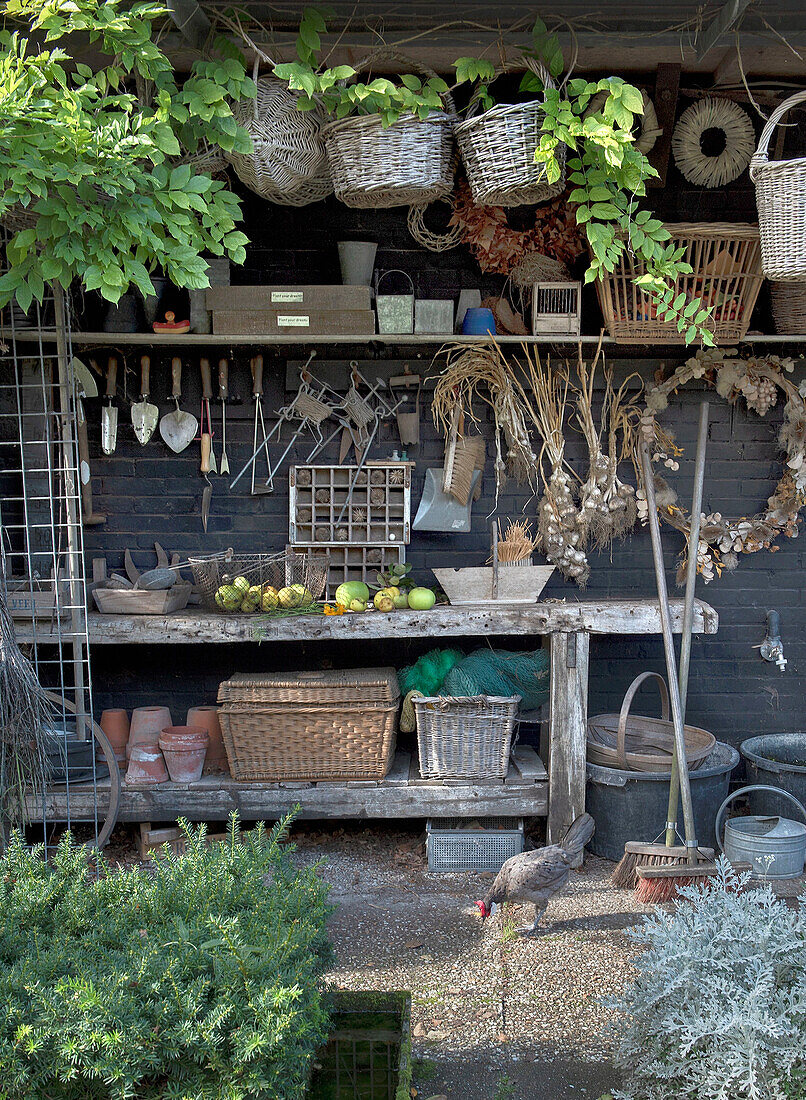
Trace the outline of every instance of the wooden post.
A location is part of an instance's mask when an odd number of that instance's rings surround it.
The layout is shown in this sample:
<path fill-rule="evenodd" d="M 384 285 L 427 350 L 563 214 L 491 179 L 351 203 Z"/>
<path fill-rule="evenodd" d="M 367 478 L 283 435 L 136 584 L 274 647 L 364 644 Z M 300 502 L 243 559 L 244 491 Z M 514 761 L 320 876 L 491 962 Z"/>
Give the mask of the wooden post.
<path fill-rule="evenodd" d="M 585 809 L 587 696 L 588 690 L 589 636 L 588 632 L 552 633 L 550 647 L 550 689 L 549 744 L 549 808 L 547 828 L 548 843 L 558 843 L 571 823 Z"/>

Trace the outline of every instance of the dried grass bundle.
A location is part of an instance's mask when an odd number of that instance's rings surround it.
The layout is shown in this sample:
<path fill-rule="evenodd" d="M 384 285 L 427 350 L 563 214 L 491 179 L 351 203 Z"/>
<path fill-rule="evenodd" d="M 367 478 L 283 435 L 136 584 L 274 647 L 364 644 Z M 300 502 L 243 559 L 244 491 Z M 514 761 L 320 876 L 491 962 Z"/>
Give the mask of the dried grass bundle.
<path fill-rule="evenodd" d="M 531 524 L 527 521 L 509 521 L 505 536 L 502 532 L 500 519 L 498 523 L 499 538 L 497 548 L 499 563 L 514 563 L 524 561 L 530 558 L 537 545 L 531 534 Z"/>

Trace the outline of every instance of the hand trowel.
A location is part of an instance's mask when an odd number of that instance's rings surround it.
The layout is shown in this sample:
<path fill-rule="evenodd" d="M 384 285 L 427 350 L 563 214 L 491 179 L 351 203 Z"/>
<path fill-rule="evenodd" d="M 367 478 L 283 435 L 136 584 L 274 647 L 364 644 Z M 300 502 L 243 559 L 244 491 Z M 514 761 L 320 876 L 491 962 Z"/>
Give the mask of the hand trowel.
<path fill-rule="evenodd" d="M 191 414 L 180 409 L 182 363 L 180 357 L 174 357 L 171 365 L 172 379 L 172 397 L 175 403 L 175 410 L 162 417 L 159 426 L 161 435 L 164 441 L 174 453 L 179 453 L 186 449 L 194 439 L 199 426 L 196 418 Z"/>
<path fill-rule="evenodd" d="M 420 439 L 420 399 L 422 384 L 421 375 L 413 374 L 407 369 L 404 374 L 391 377 L 388 383 L 391 394 L 401 397 L 396 414 L 399 436 L 403 446 L 419 445 Z M 410 392 L 414 388 L 413 402 Z M 397 390 L 403 390 L 402 394 L 398 395 Z"/>
<path fill-rule="evenodd" d="M 142 355 L 141 360 L 141 401 L 131 406 L 131 416 L 134 433 L 141 445 L 145 445 L 151 438 L 156 428 L 159 416 L 158 407 L 148 401 L 150 390 L 150 359 L 149 355 Z"/>
<path fill-rule="evenodd" d="M 118 408 L 112 403 L 116 393 L 116 385 L 118 362 L 116 357 L 111 356 L 108 361 L 106 377 L 106 389 L 105 393 L 106 403 L 102 409 L 101 434 L 101 446 L 104 454 L 109 455 L 114 453 L 116 445 L 118 418 Z"/>

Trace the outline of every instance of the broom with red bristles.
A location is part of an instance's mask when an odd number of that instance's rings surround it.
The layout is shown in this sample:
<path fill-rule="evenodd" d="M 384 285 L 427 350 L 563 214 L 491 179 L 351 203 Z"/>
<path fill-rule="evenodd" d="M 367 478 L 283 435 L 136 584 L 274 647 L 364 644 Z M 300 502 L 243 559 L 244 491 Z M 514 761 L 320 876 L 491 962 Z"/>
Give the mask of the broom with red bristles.
<path fill-rule="evenodd" d="M 664 842 L 650 844 L 627 842 L 624 855 L 611 878 L 615 886 L 636 886 L 636 899 L 647 904 L 673 899 L 681 885 L 704 883 L 717 872 L 713 850 L 697 846 L 685 745 L 684 718 L 693 627 L 693 612 L 708 423 L 708 402 L 703 402 L 701 408 L 688 548 L 687 571 L 679 679 L 677 674 L 658 514 L 655 500 L 654 481 L 648 439 L 641 438 L 640 451 L 647 504 L 671 703 L 675 745 L 670 777 L 670 793 Z M 685 836 L 685 845 L 677 845 L 677 805 L 682 795 Z"/>

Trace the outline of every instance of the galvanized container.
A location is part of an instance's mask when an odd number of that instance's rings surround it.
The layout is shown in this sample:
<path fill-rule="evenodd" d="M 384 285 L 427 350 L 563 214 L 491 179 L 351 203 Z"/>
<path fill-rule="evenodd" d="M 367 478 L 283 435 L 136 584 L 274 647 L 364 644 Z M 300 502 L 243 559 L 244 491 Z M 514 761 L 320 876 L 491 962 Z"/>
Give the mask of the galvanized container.
<path fill-rule="evenodd" d="M 740 752 L 746 763 L 746 771 L 749 782 L 755 785 L 766 785 L 787 791 L 806 806 L 806 733 L 794 732 L 764 735 L 747 739 L 739 746 Z M 779 812 L 780 804 L 773 794 L 763 794 L 753 798 L 753 804 L 758 813 L 773 814 Z"/>
<path fill-rule="evenodd" d="M 720 827 L 724 813 L 729 803 L 738 796 L 759 790 L 772 791 L 794 803 L 806 821 L 806 811 L 798 799 L 786 791 L 762 785 L 753 785 L 739 789 L 724 800 L 717 813 L 715 828 L 718 845 L 731 862 L 751 862 L 753 867 L 751 874 L 754 879 L 769 879 L 774 880 L 796 878 L 803 873 L 806 856 L 806 825 L 784 817 L 752 815 L 733 818 L 725 824 L 724 839 L 720 836 Z"/>
<path fill-rule="evenodd" d="M 468 820 L 458 819 L 430 819 L 427 823 L 427 844 L 428 870 L 434 872 L 498 872 L 506 860 L 524 851 L 524 832 L 523 819 L 497 818 L 478 818 L 476 829 L 470 829 Z"/>
<path fill-rule="evenodd" d="M 376 292 L 376 306 L 378 322 L 378 333 L 383 334 L 412 334 L 414 327 L 414 305 L 415 299 L 413 282 L 408 274 L 398 269 L 383 272 L 378 280 Z M 380 294 L 380 285 L 386 277 L 392 274 L 403 275 L 411 287 L 411 293 L 392 293 Z"/>

